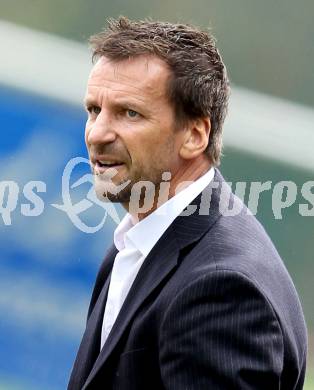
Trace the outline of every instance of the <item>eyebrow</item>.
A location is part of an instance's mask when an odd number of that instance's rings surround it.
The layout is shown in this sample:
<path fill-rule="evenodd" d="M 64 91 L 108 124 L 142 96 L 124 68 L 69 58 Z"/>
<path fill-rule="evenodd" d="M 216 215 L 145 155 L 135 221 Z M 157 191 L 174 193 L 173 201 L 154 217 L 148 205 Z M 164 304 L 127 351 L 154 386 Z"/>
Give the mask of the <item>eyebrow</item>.
<path fill-rule="evenodd" d="M 146 111 L 147 113 L 147 108 L 144 102 L 137 102 L 132 99 L 124 98 L 118 98 L 111 102 L 110 103 L 111 106 L 121 106 L 134 108 L 135 110 Z M 84 104 L 85 108 L 87 108 L 91 106 L 101 106 L 98 102 L 98 101 L 91 97 L 87 96 L 84 100 Z"/>
<path fill-rule="evenodd" d="M 90 97 L 85 97 L 83 101 L 84 106 L 87 107 L 88 107 L 92 105 L 97 105 L 97 104 L 96 100 Z"/>

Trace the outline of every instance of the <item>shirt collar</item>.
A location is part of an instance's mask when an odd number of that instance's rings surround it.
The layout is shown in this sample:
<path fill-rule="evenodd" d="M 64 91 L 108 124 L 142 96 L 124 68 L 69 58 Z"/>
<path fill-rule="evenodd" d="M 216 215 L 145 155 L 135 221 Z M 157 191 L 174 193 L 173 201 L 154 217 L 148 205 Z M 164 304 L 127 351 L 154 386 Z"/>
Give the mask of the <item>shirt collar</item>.
<path fill-rule="evenodd" d="M 138 223 L 135 222 L 129 213 L 124 217 L 114 232 L 114 242 L 116 247 L 119 251 L 127 247 L 134 247 L 137 249 L 146 257 L 163 234 L 179 214 L 206 188 L 212 180 L 214 176 L 214 168 L 212 168 L 198 179 L 190 184 L 185 188 L 162 205 L 152 213 Z"/>
<path fill-rule="evenodd" d="M 114 243 L 119 252 L 120 251 L 126 247 L 125 239 L 126 235 L 128 232 L 135 224 L 131 216 L 128 212 L 121 221 L 117 227 L 114 232 Z"/>

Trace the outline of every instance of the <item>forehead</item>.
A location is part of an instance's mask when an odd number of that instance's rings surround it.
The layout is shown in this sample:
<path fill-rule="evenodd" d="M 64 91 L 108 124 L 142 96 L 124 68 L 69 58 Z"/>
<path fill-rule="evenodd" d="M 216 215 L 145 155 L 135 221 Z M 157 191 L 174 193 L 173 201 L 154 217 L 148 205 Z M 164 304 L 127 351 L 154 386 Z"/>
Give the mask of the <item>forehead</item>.
<path fill-rule="evenodd" d="M 112 61 L 105 57 L 101 57 L 93 67 L 88 80 L 87 89 L 87 94 L 100 92 L 100 90 L 109 90 L 118 94 L 122 93 L 126 93 L 148 97 L 164 96 L 166 93 L 166 87 L 170 72 L 166 64 L 161 60 L 154 56 L 140 56 L 120 61 Z"/>

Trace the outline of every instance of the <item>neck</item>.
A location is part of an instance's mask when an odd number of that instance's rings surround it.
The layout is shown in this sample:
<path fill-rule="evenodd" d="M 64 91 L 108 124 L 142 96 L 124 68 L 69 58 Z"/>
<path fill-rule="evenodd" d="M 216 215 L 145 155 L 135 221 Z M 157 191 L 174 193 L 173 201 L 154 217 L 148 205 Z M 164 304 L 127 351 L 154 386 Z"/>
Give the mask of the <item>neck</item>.
<path fill-rule="evenodd" d="M 155 189 L 154 194 L 145 192 L 144 196 L 140 197 L 138 204 L 134 205 L 130 202 L 122 205 L 130 213 L 135 221 L 140 221 L 145 218 L 153 212 L 159 207 L 174 196 L 206 173 L 211 168 L 211 164 L 207 156 L 203 155 L 192 161 L 188 161 L 183 165 L 171 176 L 171 180 L 162 182 L 157 185 Z"/>

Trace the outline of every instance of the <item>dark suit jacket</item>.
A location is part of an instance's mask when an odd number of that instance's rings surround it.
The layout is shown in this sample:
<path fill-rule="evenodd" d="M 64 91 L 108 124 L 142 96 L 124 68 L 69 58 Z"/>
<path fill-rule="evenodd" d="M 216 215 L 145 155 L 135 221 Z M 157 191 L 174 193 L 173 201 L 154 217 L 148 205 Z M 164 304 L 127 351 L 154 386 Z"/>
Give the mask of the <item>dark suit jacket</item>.
<path fill-rule="evenodd" d="M 222 185 L 226 188 L 220 173 L 216 171 L 214 180 L 219 183 L 219 188 L 212 188 L 212 184 L 193 202 L 198 208 L 191 216 L 180 215 L 162 236 L 144 262 L 135 280 L 104 346 L 100 352 L 100 335 L 112 264 L 117 252 L 113 247 L 103 263 L 97 277 L 89 309 L 86 329 L 74 365 L 68 388 L 72 390 L 113 389 L 133 390 L 169 389 L 173 390 L 206 389 L 259 389 L 264 390 L 281 389 L 286 390 L 301 389 L 304 380 L 307 342 L 305 325 L 301 307 L 293 284 L 274 246 L 259 223 L 233 194 L 221 190 Z M 229 206 L 242 206 L 242 211 L 237 216 L 225 216 L 224 210 L 230 201 Z"/>

